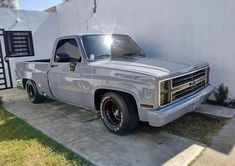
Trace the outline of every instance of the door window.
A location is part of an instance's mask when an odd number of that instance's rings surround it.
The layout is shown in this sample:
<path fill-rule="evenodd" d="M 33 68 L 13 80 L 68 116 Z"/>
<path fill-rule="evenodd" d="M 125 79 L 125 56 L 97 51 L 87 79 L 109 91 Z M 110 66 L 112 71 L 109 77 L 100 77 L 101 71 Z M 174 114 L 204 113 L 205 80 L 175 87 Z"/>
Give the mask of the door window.
<path fill-rule="evenodd" d="M 59 63 L 74 62 L 79 62 L 81 61 L 81 57 L 78 46 L 77 41 L 75 39 L 71 38 L 72 39 L 63 39 L 58 42 L 55 53 L 54 61 Z"/>

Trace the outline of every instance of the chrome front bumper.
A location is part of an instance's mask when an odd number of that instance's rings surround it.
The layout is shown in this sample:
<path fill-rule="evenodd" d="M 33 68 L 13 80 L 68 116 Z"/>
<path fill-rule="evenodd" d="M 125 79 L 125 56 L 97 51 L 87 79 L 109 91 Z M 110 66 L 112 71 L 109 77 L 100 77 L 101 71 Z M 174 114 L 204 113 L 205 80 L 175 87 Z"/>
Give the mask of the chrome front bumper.
<path fill-rule="evenodd" d="M 182 100 L 170 105 L 160 109 L 148 111 L 148 121 L 151 126 L 154 126 L 159 127 L 171 122 L 185 114 L 189 112 L 191 112 L 195 110 L 201 103 L 205 101 L 205 100 L 211 93 L 214 89 L 213 86 L 209 85 L 208 86 L 195 94 Z"/>

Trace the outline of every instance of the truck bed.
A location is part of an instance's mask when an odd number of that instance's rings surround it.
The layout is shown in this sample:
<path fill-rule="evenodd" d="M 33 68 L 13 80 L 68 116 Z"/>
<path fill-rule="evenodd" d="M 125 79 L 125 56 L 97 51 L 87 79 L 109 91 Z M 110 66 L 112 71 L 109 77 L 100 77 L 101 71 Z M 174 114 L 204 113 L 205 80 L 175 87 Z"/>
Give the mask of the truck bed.
<path fill-rule="evenodd" d="M 40 94 L 47 93 L 45 94 L 50 94 L 50 92 L 48 84 L 48 79 L 47 75 L 49 67 L 50 59 L 44 59 L 40 60 L 37 60 L 21 62 L 16 63 L 16 68 L 15 70 L 17 83 L 19 86 L 24 87 L 24 81 L 21 80 L 34 80 L 37 84 L 36 83 L 39 92 Z"/>

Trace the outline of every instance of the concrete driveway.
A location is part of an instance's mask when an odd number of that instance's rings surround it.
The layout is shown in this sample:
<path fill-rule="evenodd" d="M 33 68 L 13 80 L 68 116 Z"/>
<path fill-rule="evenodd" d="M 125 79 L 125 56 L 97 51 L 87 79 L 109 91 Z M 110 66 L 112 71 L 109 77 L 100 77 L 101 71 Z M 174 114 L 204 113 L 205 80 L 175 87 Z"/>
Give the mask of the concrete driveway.
<path fill-rule="evenodd" d="M 154 166 L 159 165 L 187 165 L 199 155 L 200 155 L 205 148 L 196 142 L 160 131 L 156 128 L 150 127 L 147 125 L 140 125 L 139 129 L 134 133 L 127 136 L 117 136 L 110 133 L 105 129 L 99 117 L 96 113 L 72 106 L 56 101 L 47 102 L 42 104 L 32 104 L 27 101 L 25 91 L 17 89 L 13 89 L 0 92 L 3 96 L 5 101 L 4 107 L 10 112 L 23 119 L 28 123 L 36 128 L 56 141 L 60 143 L 86 159 L 97 165 L 117 165 L 133 165 L 137 166 L 142 165 Z"/>

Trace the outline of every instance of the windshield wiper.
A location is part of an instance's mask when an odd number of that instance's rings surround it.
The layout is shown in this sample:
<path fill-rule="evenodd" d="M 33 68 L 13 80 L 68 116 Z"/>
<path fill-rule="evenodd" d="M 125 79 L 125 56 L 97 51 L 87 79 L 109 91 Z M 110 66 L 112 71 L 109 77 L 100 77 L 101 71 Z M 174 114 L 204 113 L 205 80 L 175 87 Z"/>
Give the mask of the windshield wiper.
<path fill-rule="evenodd" d="M 102 59 L 104 57 L 110 57 L 112 55 L 108 54 L 104 54 L 96 56 L 95 55 L 95 59 Z"/>
<path fill-rule="evenodd" d="M 124 57 L 127 56 L 125 57 L 137 56 L 143 57 L 143 55 L 135 53 L 129 52 L 131 53 L 127 53 L 120 55 L 123 57 Z"/>

